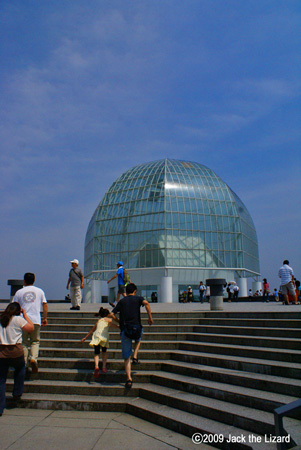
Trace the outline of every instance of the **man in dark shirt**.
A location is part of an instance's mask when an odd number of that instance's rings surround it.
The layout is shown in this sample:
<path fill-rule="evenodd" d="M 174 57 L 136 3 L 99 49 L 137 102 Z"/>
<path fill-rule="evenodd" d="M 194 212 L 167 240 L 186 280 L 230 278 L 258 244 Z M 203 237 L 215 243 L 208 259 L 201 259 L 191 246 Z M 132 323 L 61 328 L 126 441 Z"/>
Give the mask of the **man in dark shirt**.
<path fill-rule="evenodd" d="M 150 306 L 148 302 L 142 297 L 136 296 L 137 288 L 135 284 L 131 283 L 126 286 L 127 296 L 121 299 L 117 304 L 110 315 L 114 320 L 118 321 L 115 314 L 120 313 L 119 323 L 120 325 L 121 335 L 122 355 L 124 359 L 125 369 L 127 378 L 126 385 L 127 388 L 131 388 L 132 384 L 131 369 L 131 357 L 133 353 L 133 364 L 138 363 L 138 352 L 141 343 L 142 329 L 140 311 L 141 306 L 145 306 L 148 316 L 148 324 L 152 326 L 153 322 Z M 137 334 L 138 330 L 138 335 L 131 337 L 129 333 L 134 329 Z M 132 340 L 135 340 L 134 354 L 132 347 Z"/>

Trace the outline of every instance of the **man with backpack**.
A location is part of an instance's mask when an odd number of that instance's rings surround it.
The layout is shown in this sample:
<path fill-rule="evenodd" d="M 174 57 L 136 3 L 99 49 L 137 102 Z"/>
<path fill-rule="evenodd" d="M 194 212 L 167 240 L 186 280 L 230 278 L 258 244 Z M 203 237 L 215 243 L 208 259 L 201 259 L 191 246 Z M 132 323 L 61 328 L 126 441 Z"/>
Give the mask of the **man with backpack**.
<path fill-rule="evenodd" d="M 126 296 L 125 291 L 126 286 L 131 282 L 129 276 L 127 272 L 123 267 L 123 262 L 118 260 L 117 265 L 117 271 L 115 275 L 109 280 L 107 282 L 108 284 L 113 280 L 118 277 L 118 291 L 116 300 L 114 303 L 110 303 L 111 306 L 114 307 L 116 306 L 119 300 L 121 295 L 124 297 Z"/>
<path fill-rule="evenodd" d="M 137 288 L 135 284 L 129 283 L 126 287 L 126 294 L 128 295 L 121 299 L 119 303 L 115 307 L 109 317 L 113 318 L 114 320 L 118 322 L 116 315 L 118 313 L 120 314 L 119 321 L 121 333 L 121 338 L 122 354 L 124 361 L 127 380 L 125 386 L 127 388 L 132 388 L 131 365 L 131 357 L 133 353 L 133 365 L 139 363 L 138 356 L 138 352 L 141 342 L 141 338 L 143 331 L 141 323 L 140 307 L 145 306 L 148 317 L 148 324 L 152 326 L 153 322 L 150 305 L 143 297 L 137 295 Z M 133 352 L 132 345 L 132 341 L 135 341 L 135 347 Z"/>

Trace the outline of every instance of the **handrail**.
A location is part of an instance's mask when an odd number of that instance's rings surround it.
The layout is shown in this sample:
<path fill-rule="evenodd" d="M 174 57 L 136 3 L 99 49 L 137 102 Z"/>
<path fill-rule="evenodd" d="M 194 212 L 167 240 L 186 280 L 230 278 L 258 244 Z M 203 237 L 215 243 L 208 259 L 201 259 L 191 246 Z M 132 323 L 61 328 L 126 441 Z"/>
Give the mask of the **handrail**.
<path fill-rule="evenodd" d="M 275 436 L 286 436 L 287 434 L 284 429 L 283 424 L 283 417 L 287 415 L 291 412 L 300 408 L 301 408 L 301 399 L 292 402 L 286 405 L 279 407 L 274 410 L 275 430 Z M 277 450 L 286 450 L 287 448 L 286 444 L 283 442 L 277 442 Z"/>

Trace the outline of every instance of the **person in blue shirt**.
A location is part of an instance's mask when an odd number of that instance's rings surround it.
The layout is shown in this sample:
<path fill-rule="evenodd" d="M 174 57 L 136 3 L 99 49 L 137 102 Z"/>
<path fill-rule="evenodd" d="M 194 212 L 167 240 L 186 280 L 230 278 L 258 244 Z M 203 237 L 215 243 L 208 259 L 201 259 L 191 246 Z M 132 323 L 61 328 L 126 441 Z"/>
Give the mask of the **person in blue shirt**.
<path fill-rule="evenodd" d="M 122 261 L 118 261 L 117 264 L 117 271 L 115 275 L 109 280 L 107 282 L 108 284 L 113 280 L 118 277 L 118 290 L 117 297 L 114 303 L 110 303 L 111 306 L 114 307 L 116 306 L 119 300 L 121 295 L 124 297 L 126 296 L 125 291 L 124 272 L 123 263 Z M 132 281 L 128 280 L 129 283 Z"/>

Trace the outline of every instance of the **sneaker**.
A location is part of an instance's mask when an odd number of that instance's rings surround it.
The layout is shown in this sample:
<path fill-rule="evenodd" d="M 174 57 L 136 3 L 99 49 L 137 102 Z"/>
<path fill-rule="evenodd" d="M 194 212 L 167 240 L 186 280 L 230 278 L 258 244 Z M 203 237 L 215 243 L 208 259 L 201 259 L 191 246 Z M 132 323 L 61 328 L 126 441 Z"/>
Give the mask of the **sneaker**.
<path fill-rule="evenodd" d="M 95 368 L 93 376 L 95 377 L 93 378 L 98 378 L 99 376 L 99 368 Z"/>
<path fill-rule="evenodd" d="M 70 310 L 75 310 L 77 308 L 75 307 L 71 307 Z"/>
<path fill-rule="evenodd" d="M 32 373 L 34 374 L 38 373 L 38 367 L 37 362 L 33 359 L 31 359 L 30 364 L 32 369 Z"/>
<path fill-rule="evenodd" d="M 102 373 L 106 374 L 107 372 L 107 368 L 102 368 Z"/>
<path fill-rule="evenodd" d="M 111 303 L 110 301 L 109 305 L 113 308 L 115 308 L 115 307 L 114 303 Z"/>
<path fill-rule="evenodd" d="M 80 306 L 78 306 L 74 308 L 76 310 L 80 310 Z"/>

